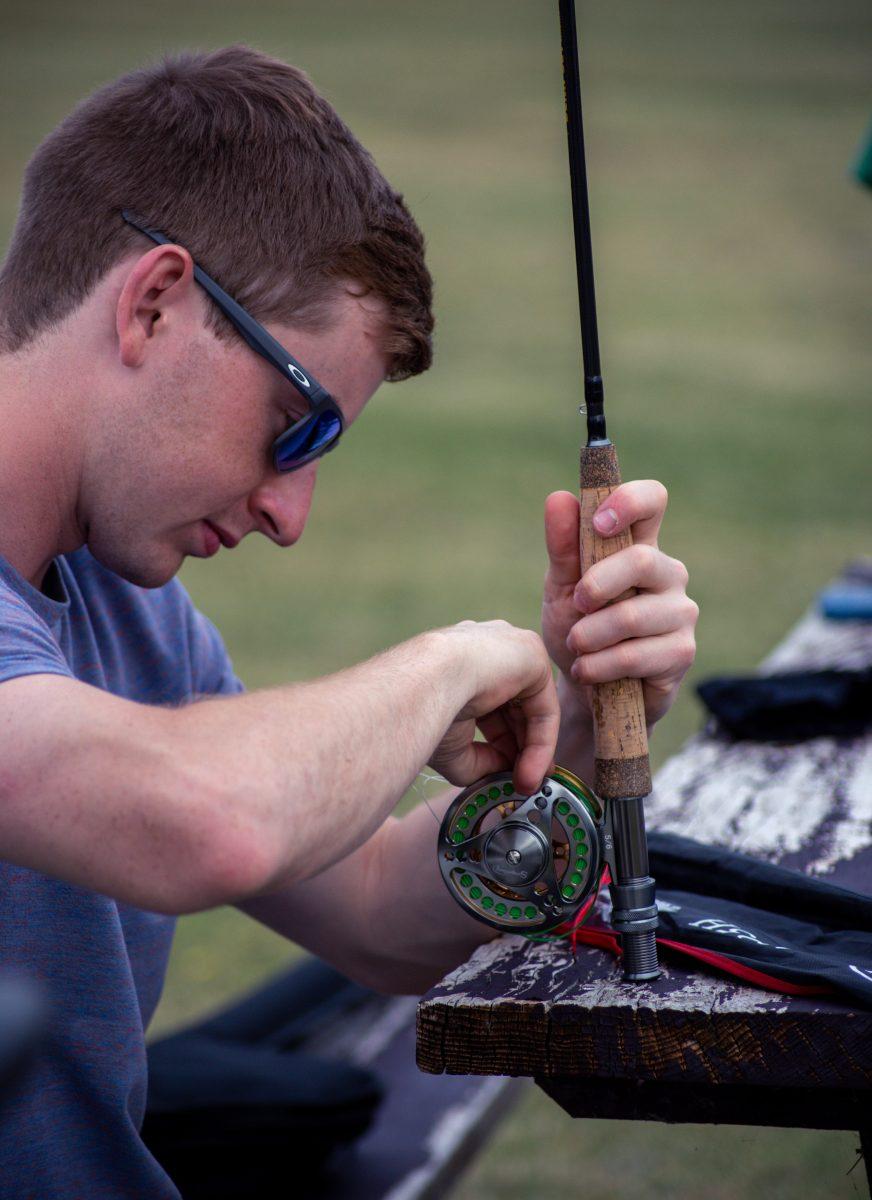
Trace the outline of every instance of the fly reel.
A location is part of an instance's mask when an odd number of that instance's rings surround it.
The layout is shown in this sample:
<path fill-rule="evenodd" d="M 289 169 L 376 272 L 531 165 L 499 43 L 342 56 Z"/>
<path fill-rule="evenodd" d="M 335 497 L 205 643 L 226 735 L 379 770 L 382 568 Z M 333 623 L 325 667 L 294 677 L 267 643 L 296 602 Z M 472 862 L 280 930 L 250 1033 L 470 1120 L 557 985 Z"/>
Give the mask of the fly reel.
<path fill-rule="evenodd" d="M 448 890 L 463 909 L 493 928 L 528 933 L 546 932 L 572 918 L 598 886 L 602 870 L 605 836 L 604 806 L 588 786 L 564 768 L 555 768 L 534 795 L 524 797 L 516 792 L 509 772 L 486 776 L 457 796 L 442 819 L 438 843 L 438 862 Z"/>

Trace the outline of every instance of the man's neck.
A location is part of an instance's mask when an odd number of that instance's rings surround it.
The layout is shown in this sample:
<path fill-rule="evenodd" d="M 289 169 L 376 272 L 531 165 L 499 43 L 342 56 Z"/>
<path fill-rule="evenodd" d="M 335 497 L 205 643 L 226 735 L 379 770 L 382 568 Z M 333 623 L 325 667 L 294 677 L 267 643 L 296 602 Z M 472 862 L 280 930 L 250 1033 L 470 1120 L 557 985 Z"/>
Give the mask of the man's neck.
<path fill-rule="evenodd" d="M 58 330 L 14 354 L 0 355 L 0 426 L 4 431 L 0 453 L 0 554 L 33 585 L 40 588 L 49 565 L 57 555 L 77 549 L 86 538 L 76 510 L 84 439 L 80 421 L 76 421 L 78 375 L 76 356 L 70 357 L 63 330 Z"/>

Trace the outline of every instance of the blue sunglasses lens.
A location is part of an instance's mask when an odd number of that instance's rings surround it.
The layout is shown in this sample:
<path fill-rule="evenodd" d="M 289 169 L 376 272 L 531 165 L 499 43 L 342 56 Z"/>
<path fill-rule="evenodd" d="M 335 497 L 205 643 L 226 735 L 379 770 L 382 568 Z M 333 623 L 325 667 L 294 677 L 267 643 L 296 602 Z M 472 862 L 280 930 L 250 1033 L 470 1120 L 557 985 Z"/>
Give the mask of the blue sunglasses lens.
<path fill-rule="evenodd" d="M 341 432 L 341 422 L 335 413 L 327 411 L 314 414 L 291 430 L 278 441 L 274 453 L 274 464 L 277 471 L 285 471 L 309 461 L 330 449 L 337 440 Z"/>

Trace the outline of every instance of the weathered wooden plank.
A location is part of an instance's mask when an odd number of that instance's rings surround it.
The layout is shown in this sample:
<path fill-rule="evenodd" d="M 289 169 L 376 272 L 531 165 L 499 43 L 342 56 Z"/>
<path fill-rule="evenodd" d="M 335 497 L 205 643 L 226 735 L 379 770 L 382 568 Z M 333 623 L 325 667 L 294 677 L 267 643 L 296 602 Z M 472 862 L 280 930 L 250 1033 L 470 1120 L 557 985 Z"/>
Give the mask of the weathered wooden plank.
<path fill-rule="evenodd" d="M 805 997 L 787 997 L 667 964 L 660 979 L 630 988 L 623 982 L 617 962 L 592 947 L 579 947 L 576 955 L 555 945 L 532 944 L 519 937 L 504 937 L 483 947 L 418 1004 L 418 1067 L 429 1072 L 534 1075 L 560 1075 L 718 1083 L 748 1083 L 789 1086 L 812 1082 L 821 1087 L 872 1087 L 872 1013 L 854 1011 L 849 1005 Z"/>

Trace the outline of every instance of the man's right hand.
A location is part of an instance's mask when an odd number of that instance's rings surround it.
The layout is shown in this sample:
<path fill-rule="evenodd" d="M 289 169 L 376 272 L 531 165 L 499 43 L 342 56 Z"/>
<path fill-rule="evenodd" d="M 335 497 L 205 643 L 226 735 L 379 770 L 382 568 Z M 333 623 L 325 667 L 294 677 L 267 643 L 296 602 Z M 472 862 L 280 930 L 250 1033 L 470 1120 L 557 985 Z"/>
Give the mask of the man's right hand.
<path fill-rule="evenodd" d="M 531 631 L 519 629 L 501 620 L 485 622 L 464 621 L 439 633 L 461 640 L 463 659 L 469 671 L 473 693 L 444 735 L 429 763 L 452 783 L 464 786 L 491 772 L 513 769 L 515 788 L 522 794 L 533 794 L 553 763 L 560 719 L 557 694 L 546 649 L 540 637 Z M 477 726 L 486 740 L 474 740 Z"/>

